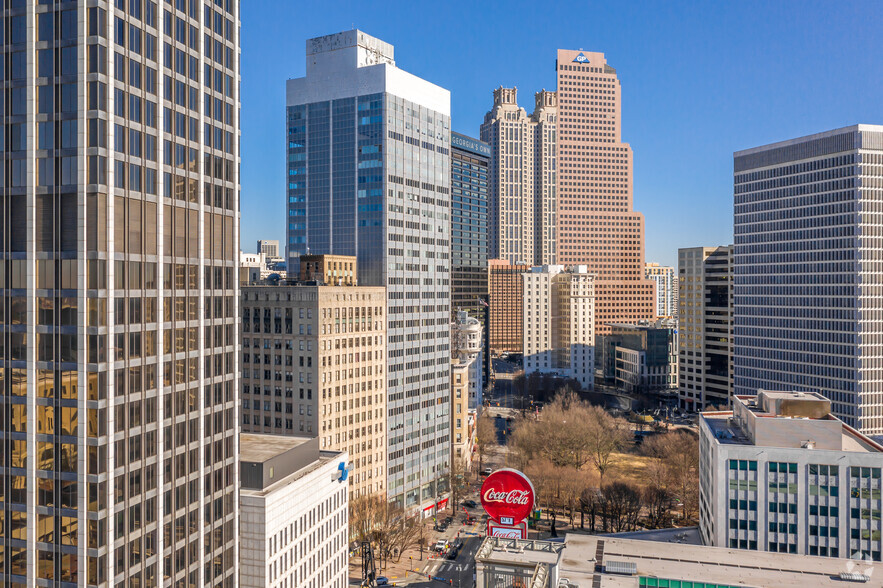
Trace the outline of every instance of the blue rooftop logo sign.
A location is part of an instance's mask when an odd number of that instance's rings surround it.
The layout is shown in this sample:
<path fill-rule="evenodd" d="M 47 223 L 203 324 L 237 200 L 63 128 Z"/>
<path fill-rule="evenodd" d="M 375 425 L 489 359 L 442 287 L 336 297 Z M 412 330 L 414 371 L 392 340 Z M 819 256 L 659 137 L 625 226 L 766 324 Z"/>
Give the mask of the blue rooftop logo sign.
<path fill-rule="evenodd" d="M 581 63 L 581 64 L 590 62 L 589 61 L 589 59 L 584 55 L 585 54 L 581 52 L 574 58 L 573 62 L 577 63 Z"/>

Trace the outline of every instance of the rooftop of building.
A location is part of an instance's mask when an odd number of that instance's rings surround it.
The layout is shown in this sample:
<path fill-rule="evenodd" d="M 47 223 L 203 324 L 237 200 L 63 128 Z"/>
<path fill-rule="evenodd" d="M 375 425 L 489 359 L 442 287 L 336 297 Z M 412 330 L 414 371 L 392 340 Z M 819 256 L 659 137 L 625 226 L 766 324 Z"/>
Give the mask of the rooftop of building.
<path fill-rule="evenodd" d="M 605 323 L 605 325 L 613 328 L 639 330 L 662 329 L 672 329 L 677 328 L 677 320 L 665 318 L 660 318 L 654 321 L 644 320 L 634 323 Z"/>
<path fill-rule="evenodd" d="M 307 39 L 306 44 L 307 56 L 355 47 L 359 47 L 376 54 L 376 59 L 389 63 L 394 64 L 394 46 L 391 44 L 357 29 Z"/>
<path fill-rule="evenodd" d="M 324 464 L 336 459 L 345 464 L 344 453 L 319 450 L 318 438 L 240 433 L 240 483 L 242 493 L 263 494 L 271 492 L 282 483 L 290 483 L 308 474 Z"/>
<path fill-rule="evenodd" d="M 761 152 L 813 141 L 818 139 L 822 139 L 853 132 L 883 132 L 883 125 L 858 124 L 848 126 L 813 134 L 781 141 L 755 147 L 734 152 L 734 157 L 741 157 L 754 154 Z"/>
<path fill-rule="evenodd" d="M 840 573 L 851 572 L 872 576 L 881 564 L 868 562 L 857 563 L 842 559 L 755 551 L 749 554 L 742 550 L 688 544 L 676 542 L 661 542 L 592 535 L 568 534 L 564 543 L 493 538 L 484 539 L 476 555 L 476 560 L 503 566 L 541 564 L 558 566 L 557 575 L 560 581 L 566 578 L 570 585 L 610 588 L 634 588 L 641 585 L 641 578 L 661 579 L 711 583 L 726 586 L 778 587 L 843 586 Z M 622 568 L 634 567 L 634 574 L 613 573 L 610 569 L 616 564 L 624 564 Z M 599 553 L 603 554 L 600 563 L 596 559 Z M 599 570 L 594 569 L 598 563 L 602 564 Z"/>
<path fill-rule="evenodd" d="M 240 461 L 259 463 L 264 463 L 297 447 L 309 442 L 311 438 L 262 434 L 256 434 L 242 433 L 240 437 Z"/>
<path fill-rule="evenodd" d="M 700 416 L 718 443 L 730 445 L 750 445 L 766 447 L 823 450 L 870 453 L 883 452 L 883 446 L 840 421 L 831 412 L 831 401 L 816 392 L 758 390 L 758 395 L 739 395 L 733 397 L 733 410 L 704 412 Z"/>

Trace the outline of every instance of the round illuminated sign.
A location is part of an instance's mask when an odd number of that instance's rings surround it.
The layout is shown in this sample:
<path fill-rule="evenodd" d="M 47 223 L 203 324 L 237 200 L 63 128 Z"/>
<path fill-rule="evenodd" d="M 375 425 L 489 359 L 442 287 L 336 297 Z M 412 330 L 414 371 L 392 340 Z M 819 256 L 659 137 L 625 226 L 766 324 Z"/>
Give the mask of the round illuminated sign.
<path fill-rule="evenodd" d="M 494 472 L 487 477 L 482 485 L 480 495 L 482 506 L 491 518 L 504 524 L 513 525 L 518 524 L 528 517 L 533 509 L 535 500 L 535 491 L 529 479 L 522 473 L 513 469 L 502 469 Z"/>

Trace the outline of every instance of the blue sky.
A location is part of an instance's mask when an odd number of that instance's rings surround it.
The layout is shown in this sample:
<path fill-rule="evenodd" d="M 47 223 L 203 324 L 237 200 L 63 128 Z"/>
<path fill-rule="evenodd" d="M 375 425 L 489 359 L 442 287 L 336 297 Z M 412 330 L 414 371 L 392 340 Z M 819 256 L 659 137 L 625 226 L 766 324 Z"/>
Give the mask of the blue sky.
<path fill-rule="evenodd" d="M 395 45 L 396 65 L 452 91 L 452 130 L 475 136 L 492 99 L 492 89 L 501 85 L 519 87 L 519 104 L 531 111 L 534 91 L 555 88 L 554 53 L 559 48 L 604 52 L 619 75 L 623 89 L 623 139 L 634 148 L 634 207 L 646 216 L 646 260 L 676 265 L 677 247 L 727 244 L 732 241 L 732 152 L 746 148 L 858 123 L 883 123 L 883 54 L 880 44 L 883 6 L 878 2 L 792 0 L 743 1 L 521 2 L 355 2 L 270 0 L 242 1 L 242 209 L 241 236 L 243 251 L 253 251 L 257 238 L 285 238 L 284 80 L 305 75 L 305 39 L 355 27 Z"/>

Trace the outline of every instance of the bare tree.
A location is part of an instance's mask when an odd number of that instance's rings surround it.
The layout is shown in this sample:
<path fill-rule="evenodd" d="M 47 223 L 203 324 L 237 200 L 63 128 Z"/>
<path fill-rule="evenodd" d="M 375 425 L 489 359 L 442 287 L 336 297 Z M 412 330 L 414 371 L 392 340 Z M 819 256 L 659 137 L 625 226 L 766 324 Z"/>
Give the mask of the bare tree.
<path fill-rule="evenodd" d="M 468 490 L 470 478 L 470 473 L 466 465 L 465 457 L 458 457 L 453 459 L 450 476 L 451 484 L 451 498 L 450 502 L 451 510 L 455 512 L 461 500 L 466 494 Z"/>
<path fill-rule="evenodd" d="M 603 486 L 604 476 L 617 464 L 618 454 L 627 444 L 631 432 L 628 423 L 622 419 L 614 418 L 602 408 L 597 406 L 591 406 L 588 421 L 590 458 L 599 474 L 599 486 Z"/>
<path fill-rule="evenodd" d="M 386 507 L 386 500 L 378 494 L 364 494 L 350 499 L 350 539 L 360 542 L 368 541 L 372 541 L 372 532 L 376 530 L 382 517 L 382 512 Z"/>
<path fill-rule="evenodd" d="M 581 523 L 580 528 L 584 530 L 584 517 L 587 513 L 590 517 L 590 530 L 593 534 L 596 530 L 596 517 L 600 503 L 601 498 L 599 489 L 594 487 L 586 487 L 581 491 L 579 500 L 581 516 Z"/>
<path fill-rule="evenodd" d="M 475 443 L 479 456 L 479 467 L 483 469 L 483 461 L 490 449 L 497 444 L 497 437 L 495 427 L 486 411 L 477 419 L 476 426 L 476 434 Z"/>
<path fill-rule="evenodd" d="M 603 488 L 600 501 L 600 510 L 605 532 L 618 532 L 631 531 L 635 529 L 642 504 L 640 492 L 632 485 L 622 482 L 614 482 Z"/>
<path fill-rule="evenodd" d="M 697 436 L 692 432 L 681 430 L 661 435 L 654 436 L 646 441 L 643 448 L 644 453 L 654 458 L 653 473 L 655 485 L 666 490 L 669 495 L 681 500 L 683 516 L 689 518 L 694 517 L 698 510 L 699 476 L 699 453 Z"/>
<path fill-rule="evenodd" d="M 655 485 L 651 485 L 644 488 L 642 492 L 642 497 L 644 504 L 647 509 L 647 522 L 649 527 L 656 528 L 664 528 L 670 526 L 671 518 L 669 514 L 669 507 L 671 498 L 668 492 L 663 488 Z"/>
<path fill-rule="evenodd" d="M 510 447 L 515 450 L 516 457 L 522 464 L 530 462 L 541 456 L 557 467 L 567 467 L 580 470 L 590 463 L 596 467 L 602 483 L 605 475 L 616 464 L 616 454 L 624 448 L 630 435 L 630 429 L 625 421 L 613 417 L 602 408 L 590 405 L 580 399 L 572 390 L 565 388 L 543 412 L 540 420 L 520 419 L 510 442 Z"/>
<path fill-rule="evenodd" d="M 409 516 L 401 509 L 391 509 L 391 519 L 389 527 L 389 534 L 387 541 L 390 551 L 394 554 L 396 562 L 400 560 L 402 555 L 405 550 L 413 546 L 418 546 L 422 537 L 423 525 L 419 515 L 415 514 Z"/>

